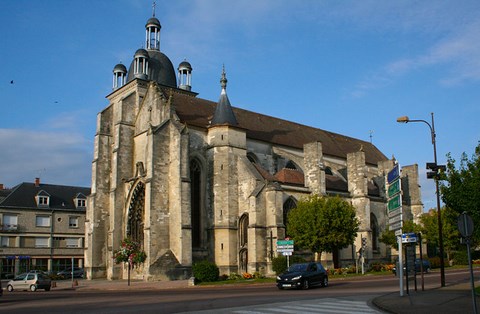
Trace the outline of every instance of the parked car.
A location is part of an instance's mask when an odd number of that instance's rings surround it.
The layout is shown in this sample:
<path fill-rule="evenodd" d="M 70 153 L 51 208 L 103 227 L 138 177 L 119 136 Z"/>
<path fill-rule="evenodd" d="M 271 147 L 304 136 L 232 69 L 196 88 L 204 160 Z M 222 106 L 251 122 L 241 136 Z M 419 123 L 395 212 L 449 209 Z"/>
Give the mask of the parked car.
<path fill-rule="evenodd" d="M 420 273 L 421 271 L 421 266 L 423 261 L 423 272 L 425 273 L 429 273 L 431 269 L 431 265 L 428 259 L 424 259 L 420 260 L 421 259 L 416 259 L 415 262 L 415 273 Z M 392 270 L 394 275 L 396 275 L 396 274 L 398 263 L 397 264 Z M 404 275 L 406 272 L 406 268 L 404 265 L 403 270 L 404 268 Z"/>
<path fill-rule="evenodd" d="M 67 279 L 72 277 L 72 268 L 68 268 L 64 270 L 57 273 L 57 275 Z M 83 268 L 75 267 L 73 269 L 73 277 L 76 278 L 83 278 L 84 276 L 84 272 Z"/>
<path fill-rule="evenodd" d="M 281 274 L 276 278 L 277 286 L 280 289 L 288 288 L 307 289 L 312 286 L 319 286 L 328 287 L 328 276 L 327 272 L 321 263 L 309 262 L 311 263 L 300 263 L 291 265 L 285 273 Z"/>
<path fill-rule="evenodd" d="M 7 289 L 10 293 L 15 290 L 26 290 L 35 291 L 38 289 L 43 289 L 46 291 L 50 291 L 51 287 L 51 282 L 50 278 L 45 275 L 41 273 L 32 273 L 24 273 L 17 276 L 11 280 L 7 284 Z"/>

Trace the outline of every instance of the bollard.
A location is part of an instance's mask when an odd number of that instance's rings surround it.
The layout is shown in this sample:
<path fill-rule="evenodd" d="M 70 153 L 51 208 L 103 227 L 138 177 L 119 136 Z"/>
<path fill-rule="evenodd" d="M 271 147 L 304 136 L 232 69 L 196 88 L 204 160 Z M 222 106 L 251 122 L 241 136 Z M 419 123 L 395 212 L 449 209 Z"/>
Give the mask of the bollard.
<path fill-rule="evenodd" d="M 56 282 L 54 281 L 51 282 L 51 287 L 54 288 L 56 287 Z"/>

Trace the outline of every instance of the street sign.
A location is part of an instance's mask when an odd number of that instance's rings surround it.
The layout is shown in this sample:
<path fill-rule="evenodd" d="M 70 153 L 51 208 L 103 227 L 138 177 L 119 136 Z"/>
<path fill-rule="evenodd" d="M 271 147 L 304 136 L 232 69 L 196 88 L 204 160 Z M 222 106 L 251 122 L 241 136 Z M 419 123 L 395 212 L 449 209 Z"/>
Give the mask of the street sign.
<path fill-rule="evenodd" d="M 401 190 L 400 185 L 400 181 L 401 180 L 397 179 L 388 186 L 388 197 L 392 197 L 399 193 L 400 193 Z"/>
<path fill-rule="evenodd" d="M 389 219 L 389 224 L 392 224 L 398 222 L 402 220 L 403 216 L 402 214 L 395 216 Z"/>
<path fill-rule="evenodd" d="M 394 210 L 388 212 L 388 217 L 391 218 L 398 215 L 402 214 L 402 208 L 400 208 L 402 207 L 398 208 Z"/>
<path fill-rule="evenodd" d="M 402 229 L 397 229 L 395 232 L 395 236 L 399 236 L 403 233 Z"/>
<path fill-rule="evenodd" d="M 460 234 L 465 238 L 471 237 L 473 233 L 474 225 L 472 218 L 464 212 L 460 215 L 459 215 L 457 223 Z"/>
<path fill-rule="evenodd" d="M 398 178 L 399 178 L 400 173 L 399 172 L 399 164 L 396 164 L 393 169 L 389 172 L 387 176 L 387 180 L 388 184 L 389 184 Z"/>
<path fill-rule="evenodd" d="M 388 200 L 387 209 L 388 207 L 388 212 L 398 209 L 401 205 L 401 196 L 402 195 L 398 194 L 392 198 Z"/>
<path fill-rule="evenodd" d="M 291 256 L 292 254 L 292 252 L 282 252 L 282 255 L 285 256 Z"/>
<path fill-rule="evenodd" d="M 294 251 L 294 240 L 277 240 L 277 252 L 286 253 L 290 253 Z"/>
<path fill-rule="evenodd" d="M 401 235 L 402 239 L 402 243 L 412 243 L 417 242 L 417 237 L 415 233 L 405 233 Z"/>
<path fill-rule="evenodd" d="M 400 221 L 389 225 L 389 230 L 394 230 L 401 229 L 403 226 L 403 222 L 402 220 Z"/>

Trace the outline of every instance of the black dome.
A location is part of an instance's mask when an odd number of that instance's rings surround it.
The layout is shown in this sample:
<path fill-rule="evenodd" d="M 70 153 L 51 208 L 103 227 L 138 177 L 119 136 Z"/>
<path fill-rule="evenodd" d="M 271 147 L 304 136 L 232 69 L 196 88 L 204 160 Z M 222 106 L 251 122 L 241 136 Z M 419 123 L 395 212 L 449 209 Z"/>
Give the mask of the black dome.
<path fill-rule="evenodd" d="M 151 17 L 147 22 L 145 26 L 147 29 L 150 26 L 155 26 L 159 28 L 161 28 L 161 25 L 159 21 L 156 17 Z"/>
<path fill-rule="evenodd" d="M 115 66 L 113 70 L 114 73 L 127 73 L 127 69 L 126 69 L 125 65 L 124 65 L 120 63 L 116 65 Z"/>
<path fill-rule="evenodd" d="M 164 54 L 159 51 L 153 50 L 147 51 L 143 50 L 147 52 L 149 57 L 148 62 L 149 71 L 148 76 L 148 80 L 153 80 L 160 84 L 176 88 L 177 86 L 176 78 L 176 74 L 172 63 L 168 57 Z M 134 79 L 133 66 L 133 60 L 130 65 L 127 78 L 127 83 Z"/>

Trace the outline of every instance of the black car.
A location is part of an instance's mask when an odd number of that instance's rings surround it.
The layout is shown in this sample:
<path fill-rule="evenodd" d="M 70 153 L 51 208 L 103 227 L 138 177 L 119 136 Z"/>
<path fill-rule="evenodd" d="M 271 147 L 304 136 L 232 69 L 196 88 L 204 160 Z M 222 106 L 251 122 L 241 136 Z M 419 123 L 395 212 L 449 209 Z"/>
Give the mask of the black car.
<path fill-rule="evenodd" d="M 279 289 L 292 288 L 303 289 L 307 289 L 312 286 L 317 286 L 328 287 L 328 276 L 327 272 L 321 263 L 311 262 L 309 263 L 300 263 L 291 265 L 286 272 L 277 276 L 276 282 Z"/>
<path fill-rule="evenodd" d="M 57 273 L 57 275 L 67 279 L 72 277 L 72 268 L 68 268 L 64 270 Z M 73 269 L 73 277 L 76 278 L 83 278 L 84 276 L 84 272 L 83 268 L 75 267 Z"/>
<path fill-rule="evenodd" d="M 416 259 L 415 262 L 415 273 L 421 273 L 422 269 L 421 266 L 423 263 L 423 272 L 425 273 L 429 273 L 431 269 L 431 265 L 429 261 L 430 260 L 425 259 L 419 260 L 421 259 Z M 392 270 L 394 275 L 396 275 L 396 274 L 398 263 L 397 264 Z M 404 265 L 404 275 L 406 271 L 406 268 Z"/>

